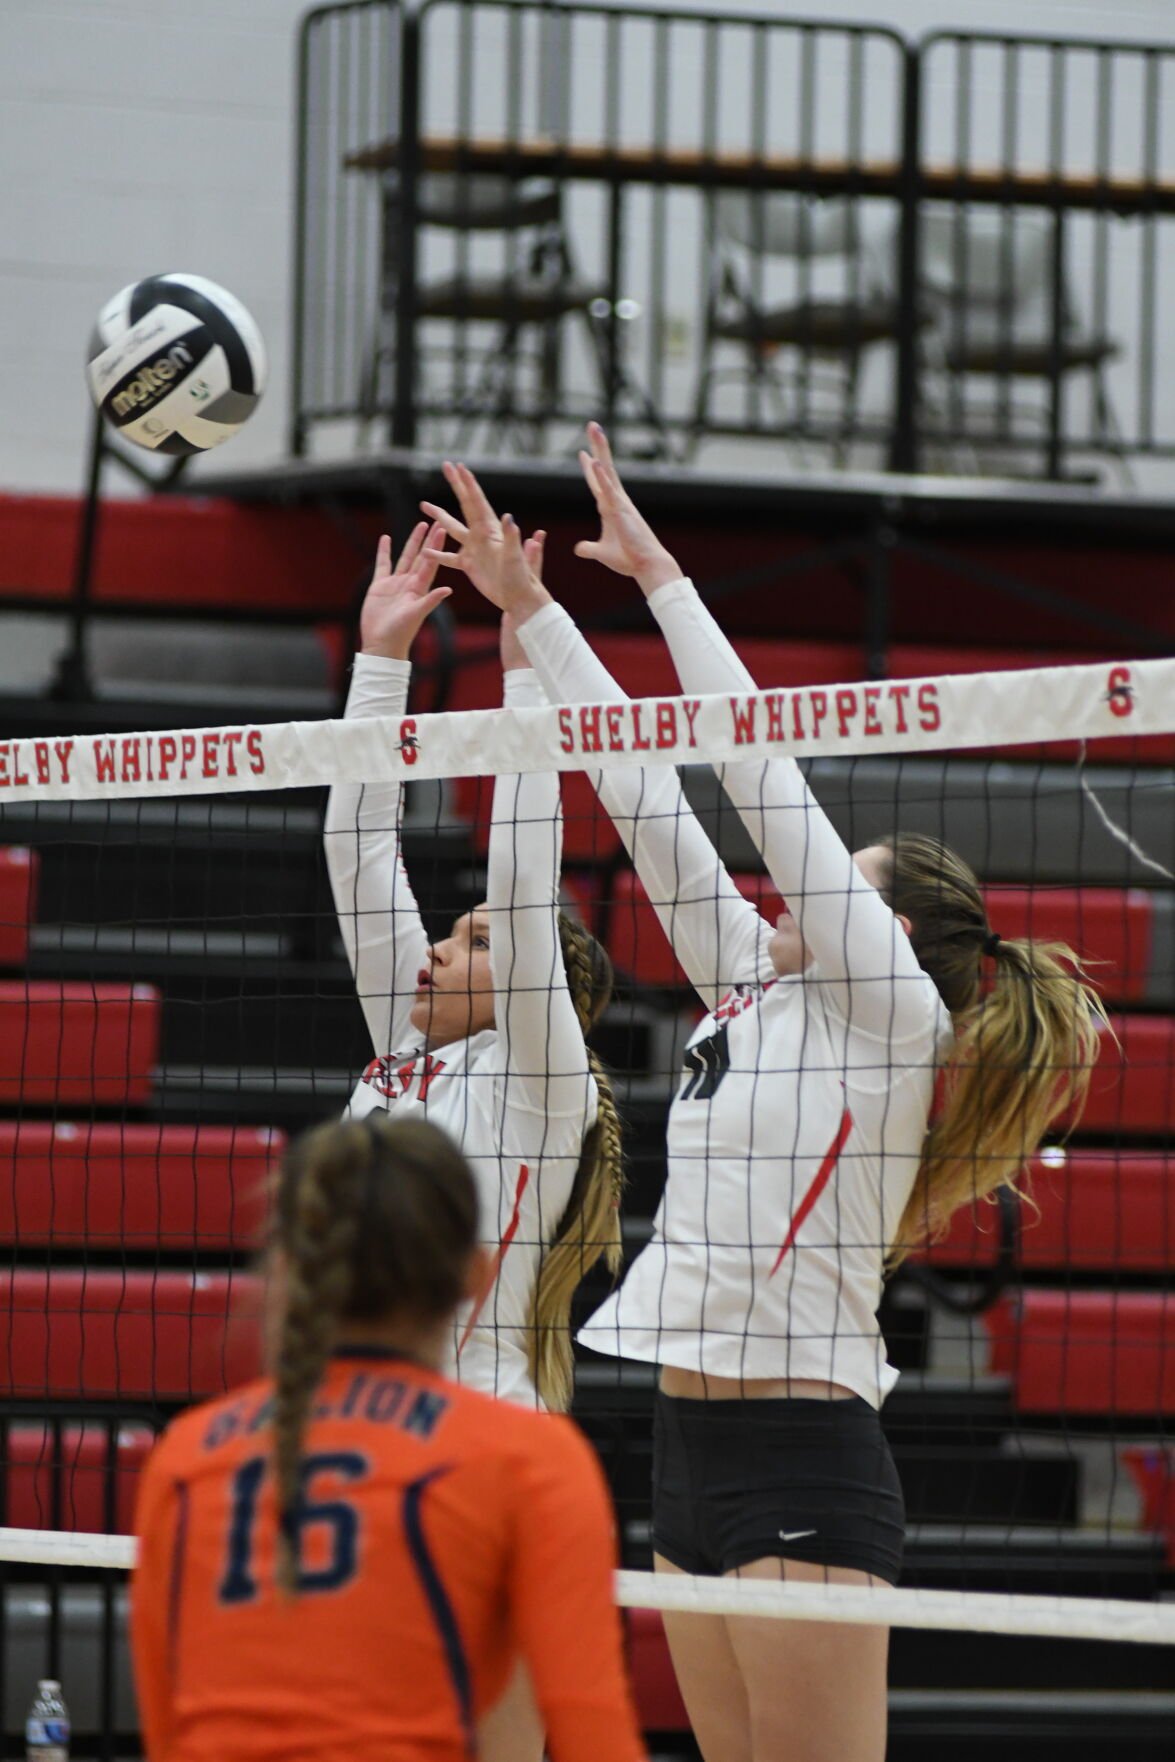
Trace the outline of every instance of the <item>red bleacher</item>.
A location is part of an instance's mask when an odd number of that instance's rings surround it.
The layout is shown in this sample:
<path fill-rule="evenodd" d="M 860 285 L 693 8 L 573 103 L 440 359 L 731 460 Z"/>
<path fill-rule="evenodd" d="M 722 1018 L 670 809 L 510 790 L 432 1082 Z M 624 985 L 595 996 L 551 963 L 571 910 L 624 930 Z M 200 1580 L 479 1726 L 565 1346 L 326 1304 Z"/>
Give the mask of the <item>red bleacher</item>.
<path fill-rule="evenodd" d="M 241 1250 L 255 1246 L 264 1217 L 266 1178 L 271 1164 L 284 1148 L 284 1134 L 267 1129 L 79 1123 L 0 1122 L 0 1239 L 26 1247 L 119 1246 L 134 1249 Z"/>
<path fill-rule="evenodd" d="M 1151 955 L 1154 896 L 1142 889 L 1054 887 L 1016 887 L 999 885 L 984 889 L 990 923 L 1005 937 L 1064 941 L 1089 965 L 1089 976 L 1105 999 L 1113 1003 L 1134 1003 L 1145 998 Z"/>
<path fill-rule="evenodd" d="M 39 869 L 39 860 L 34 852 L 20 847 L 0 848 L 0 966 L 21 966 L 27 958 L 29 930 L 34 919 Z"/>
<path fill-rule="evenodd" d="M 159 1053 L 160 995 L 151 985 L 100 984 L 8 981 L 0 984 L 0 1103 L 33 1105 L 142 1104 L 150 1098 L 152 1074 Z"/>
<path fill-rule="evenodd" d="M 1175 1129 L 1175 1018 L 1164 1016 L 1113 1016 L 1113 1034 L 1102 1034 L 1100 1060 L 1091 1080 L 1088 1101 L 1079 1126 L 1083 1134 L 1101 1132 L 1130 1136 L 1163 1135 Z"/>
<path fill-rule="evenodd" d="M 68 1269 L 0 1271 L 0 1395 L 19 1399 L 136 1398 L 176 1401 L 215 1393 L 258 1374 L 257 1283 L 255 1276 L 242 1274 Z"/>
<path fill-rule="evenodd" d="M 1048 1151 L 1031 1166 L 1028 1189 L 1039 1211 L 1026 1204 L 1022 1211 L 1020 1262 L 1026 1270 L 1066 1269 L 1167 1273 L 1175 1266 L 1175 1164 L 1164 1153 L 1112 1153 L 1057 1149 Z M 999 1243 L 996 1209 L 983 1204 L 958 1211 L 947 1235 L 924 1256 L 938 1266 L 956 1268 L 990 1267 Z"/>
<path fill-rule="evenodd" d="M 9 1428 L 6 1441 L 2 1521 L 7 1526 L 34 1529 L 59 1529 L 92 1532 L 133 1533 L 135 1500 L 139 1473 L 153 1442 L 154 1434 L 146 1425 L 118 1425 L 112 1435 L 105 1425 L 94 1423 L 63 1426 L 58 1450 L 50 1425 L 16 1424 Z"/>
<path fill-rule="evenodd" d="M 990 1370 L 1012 1377 L 1015 1405 L 1020 1411 L 1042 1414 L 1147 1416 L 1175 1413 L 1175 1351 L 1172 1347 L 1172 1329 L 1175 1325 L 1175 1296 L 1164 1292 L 1083 1292 L 1029 1289 L 999 1301 L 982 1316 L 991 1341 Z"/>

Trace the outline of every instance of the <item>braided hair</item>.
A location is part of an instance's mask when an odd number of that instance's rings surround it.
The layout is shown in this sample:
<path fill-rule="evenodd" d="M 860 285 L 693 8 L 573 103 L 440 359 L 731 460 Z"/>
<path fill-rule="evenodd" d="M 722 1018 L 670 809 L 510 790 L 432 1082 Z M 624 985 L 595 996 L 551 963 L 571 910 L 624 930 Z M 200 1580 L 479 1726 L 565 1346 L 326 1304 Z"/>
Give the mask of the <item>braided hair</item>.
<path fill-rule="evenodd" d="M 451 1315 L 462 1297 L 478 1230 L 476 1191 L 468 1162 L 444 1132 L 424 1120 L 387 1121 L 382 1115 L 361 1121 L 323 1125 L 301 1136 L 288 1151 L 279 1177 L 275 1211 L 275 1246 L 280 1254 L 284 1291 L 274 1362 L 273 1453 L 278 1522 L 277 1577 L 280 1589 L 291 1595 L 298 1589 L 292 1519 L 299 1502 L 303 1439 L 313 1397 L 333 1348 L 347 1321 L 378 1321 L 395 1313 L 427 1325 Z"/>
<path fill-rule="evenodd" d="M 528 1359 L 532 1380 L 547 1408 L 563 1412 L 570 1404 L 573 1382 L 570 1318 L 572 1298 L 578 1285 L 602 1255 L 613 1276 L 621 1271 L 622 1253 L 619 1209 L 624 1183 L 621 1128 L 612 1085 L 596 1053 L 588 1048 L 588 1059 L 598 1094 L 597 1118 L 585 1137 L 568 1204 L 550 1245 L 544 1251 L 528 1321 Z M 613 970 L 605 949 L 582 925 L 560 911 L 558 927 L 570 998 L 585 1036 L 607 1006 L 612 994 Z"/>

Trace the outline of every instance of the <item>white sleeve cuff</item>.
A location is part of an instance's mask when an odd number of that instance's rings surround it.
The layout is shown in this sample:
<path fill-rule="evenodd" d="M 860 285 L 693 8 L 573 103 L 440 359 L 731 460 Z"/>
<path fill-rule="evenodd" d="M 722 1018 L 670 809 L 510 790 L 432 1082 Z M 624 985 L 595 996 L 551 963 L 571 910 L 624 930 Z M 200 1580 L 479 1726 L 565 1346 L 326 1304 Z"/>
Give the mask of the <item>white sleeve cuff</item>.
<path fill-rule="evenodd" d="M 410 661 L 360 653 L 355 658 L 346 711 L 349 717 L 371 717 L 396 713 L 405 707 L 411 676 Z"/>
<path fill-rule="evenodd" d="M 692 580 L 688 577 L 682 577 L 658 587 L 648 598 L 648 605 L 655 618 L 659 619 L 662 608 L 677 602 L 698 597 Z"/>
<path fill-rule="evenodd" d="M 503 705 L 510 707 L 545 707 L 548 701 L 537 674 L 532 668 L 511 668 L 503 673 Z"/>

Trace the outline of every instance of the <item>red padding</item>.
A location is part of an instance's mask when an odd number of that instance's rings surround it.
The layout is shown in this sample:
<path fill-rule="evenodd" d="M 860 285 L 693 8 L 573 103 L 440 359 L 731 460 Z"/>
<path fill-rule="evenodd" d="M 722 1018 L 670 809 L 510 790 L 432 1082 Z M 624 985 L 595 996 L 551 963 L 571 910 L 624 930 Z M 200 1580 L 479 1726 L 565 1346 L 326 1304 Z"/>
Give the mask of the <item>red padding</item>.
<path fill-rule="evenodd" d="M 1143 1497 L 1142 1527 L 1163 1534 L 1166 1541 L 1166 1565 L 1175 1569 L 1175 1447 L 1160 1444 L 1132 1446 L 1123 1451 L 1123 1457 Z"/>
<path fill-rule="evenodd" d="M 17 1398 L 154 1398 L 169 1401 L 213 1394 L 258 1374 L 257 1281 L 251 1274 L 61 1270 L 23 1270 L 0 1274 L 0 1393 Z"/>
<path fill-rule="evenodd" d="M 1027 1188 L 1039 1209 L 1039 1215 L 1026 1203 L 1022 1212 L 1021 1263 L 1028 1270 L 1058 1269 L 1169 1273 L 1175 1265 L 1175 1164 L 1164 1155 L 1126 1152 L 1119 1155 L 1090 1151 L 1050 1150 L 1033 1164 Z M 922 1257 L 944 1267 L 989 1267 L 994 1261 L 998 1239 L 998 1214 L 992 1205 L 982 1204 L 958 1211 L 947 1235 Z"/>
<path fill-rule="evenodd" d="M 1151 953 L 1153 896 L 1142 889 L 1018 887 L 990 886 L 985 891 L 989 920 L 1002 937 L 1064 941 L 1089 965 L 1089 976 L 1105 999 L 1115 1003 L 1141 1001 L 1145 996 Z"/>
<path fill-rule="evenodd" d="M 1087 1106 L 1079 1126 L 1083 1132 L 1111 1132 L 1122 1135 L 1160 1135 L 1175 1130 L 1175 1018 L 1164 1016 L 1116 1016 L 1111 1020 L 1118 1044 L 1110 1034 L 1102 1034 L 1099 1063 L 1092 1076 Z"/>
<path fill-rule="evenodd" d="M 34 982 L 0 984 L 0 1104 L 13 1105 L 143 1104 L 150 1098 L 152 1073 L 158 1057 L 160 1022 L 160 994 L 149 985 Z"/>
<path fill-rule="evenodd" d="M 14 1425 L 9 1432 L 3 1484 L 6 1495 L 2 1522 L 11 1527 L 102 1533 L 132 1534 L 139 1472 L 154 1442 L 154 1433 L 146 1426 L 120 1426 L 115 1430 L 112 1443 L 105 1426 L 94 1423 L 63 1428 L 59 1451 L 55 1453 L 51 1426 Z M 108 1510 L 108 1485 L 113 1476 L 113 1508 Z"/>
<path fill-rule="evenodd" d="M 999 1302 L 982 1317 L 991 1339 L 990 1370 L 1013 1378 L 1015 1405 L 1019 1411 L 1044 1414 L 1153 1416 L 1175 1413 L 1175 1352 L 1171 1344 L 1175 1318 L 1175 1296 L 1164 1293 L 1117 1293 L 1028 1290 Z"/>
<path fill-rule="evenodd" d="M 355 558 L 326 515 L 314 508 L 250 506 L 217 499 L 168 495 L 142 499 L 108 498 L 103 504 L 92 589 L 93 601 L 190 609 L 231 606 L 241 610 L 347 614 L 353 598 Z M 69 600 L 82 505 L 78 498 L 0 495 L 0 595 L 40 596 L 47 604 Z M 355 517 L 370 530 L 373 556 L 379 519 L 360 511 Z"/>
<path fill-rule="evenodd" d="M 34 920 L 40 860 L 35 853 L 23 847 L 0 848 L 0 966 L 21 966 L 27 958 L 29 930 Z"/>
<path fill-rule="evenodd" d="M 608 948 L 615 967 L 641 984 L 654 987 L 680 987 L 687 984 L 686 976 L 678 963 L 655 910 L 635 873 L 627 868 L 616 875 L 613 892 L 613 902 L 609 920 Z M 760 874 L 734 874 L 732 878 L 744 896 L 772 923 L 784 908 L 783 903 L 768 877 Z"/>
<path fill-rule="evenodd" d="M 24 1122 L 0 1122 L 0 1239 L 25 1247 L 85 1245 L 137 1249 L 247 1250 L 257 1245 L 266 1211 L 266 1175 L 286 1144 L 282 1132 L 250 1128 Z"/>
<path fill-rule="evenodd" d="M 627 1612 L 630 1671 L 639 1720 L 644 1731 L 690 1731 L 690 1724 L 675 1676 L 660 1611 L 634 1609 Z"/>

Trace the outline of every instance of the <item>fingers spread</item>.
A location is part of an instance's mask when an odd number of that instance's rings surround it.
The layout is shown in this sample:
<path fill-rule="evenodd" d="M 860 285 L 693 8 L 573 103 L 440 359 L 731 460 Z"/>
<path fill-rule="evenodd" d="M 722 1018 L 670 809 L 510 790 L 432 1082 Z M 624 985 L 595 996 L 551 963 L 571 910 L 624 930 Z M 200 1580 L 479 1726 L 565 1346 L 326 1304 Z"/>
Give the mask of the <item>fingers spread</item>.
<path fill-rule="evenodd" d="M 429 515 L 435 526 L 440 528 L 459 543 L 464 543 L 469 537 L 468 529 L 456 516 L 432 503 L 422 501 L 420 505 L 423 512 Z"/>
<path fill-rule="evenodd" d="M 603 513 L 606 507 L 610 506 L 613 499 L 611 487 L 598 461 L 585 452 L 581 452 L 580 457 L 587 483 L 599 510 Z"/>
<path fill-rule="evenodd" d="M 476 523 L 494 532 L 499 528 L 498 517 L 473 473 L 464 464 L 454 465 L 445 463 L 445 476 L 454 489 L 467 520 L 472 525 Z"/>
<path fill-rule="evenodd" d="M 613 465 L 613 457 L 609 441 L 601 425 L 595 422 L 590 422 L 587 427 L 589 442 L 593 456 L 602 463 L 608 466 Z"/>
<path fill-rule="evenodd" d="M 463 552 L 453 552 L 426 548 L 423 554 L 433 562 L 451 569 L 456 569 L 468 574 L 473 565 L 471 559 L 467 558 Z"/>
<path fill-rule="evenodd" d="M 401 574 L 410 569 L 418 557 L 428 529 L 426 522 L 418 522 L 412 531 L 401 552 L 396 565 L 396 573 Z M 390 558 L 390 540 L 388 540 L 388 555 Z M 384 543 L 381 539 L 381 548 Z"/>

